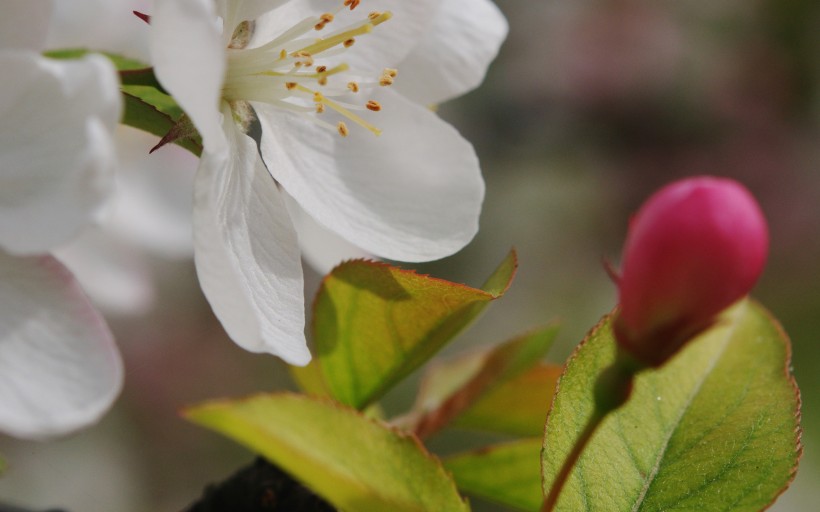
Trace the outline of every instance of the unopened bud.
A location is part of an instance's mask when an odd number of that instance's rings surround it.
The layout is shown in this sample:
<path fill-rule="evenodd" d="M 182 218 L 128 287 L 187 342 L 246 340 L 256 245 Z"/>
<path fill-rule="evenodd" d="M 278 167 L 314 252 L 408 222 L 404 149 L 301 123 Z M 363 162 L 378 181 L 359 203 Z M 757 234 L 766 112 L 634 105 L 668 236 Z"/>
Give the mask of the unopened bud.
<path fill-rule="evenodd" d="M 732 180 L 710 177 L 694 177 L 667 185 L 648 199 L 631 221 L 622 257 L 622 271 L 618 282 L 620 310 L 614 324 L 615 335 L 619 344 L 637 360 L 648 366 L 660 366 L 682 347 L 686 342 L 712 325 L 720 312 L 749 293 L 763 270 L 768 250 L 768 232 L 766 222 L 756 201 L 744 186 Z"/>

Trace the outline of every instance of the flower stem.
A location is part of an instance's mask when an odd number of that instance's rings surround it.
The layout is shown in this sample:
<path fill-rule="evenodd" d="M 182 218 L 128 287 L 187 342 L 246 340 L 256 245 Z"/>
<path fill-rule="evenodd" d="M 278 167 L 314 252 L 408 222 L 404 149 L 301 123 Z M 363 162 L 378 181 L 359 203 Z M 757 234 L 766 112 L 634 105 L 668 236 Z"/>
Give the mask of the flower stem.
<path fill-rule="evenodd" d="M 561 492 L 582 452 L 606 415 L 597 410 L 596 408 L 574 445 L 572 450 L 565 459 L 560 471 L 553 482 L 551 489 L 541 508 L 541 512 L 553 512 Z"/>

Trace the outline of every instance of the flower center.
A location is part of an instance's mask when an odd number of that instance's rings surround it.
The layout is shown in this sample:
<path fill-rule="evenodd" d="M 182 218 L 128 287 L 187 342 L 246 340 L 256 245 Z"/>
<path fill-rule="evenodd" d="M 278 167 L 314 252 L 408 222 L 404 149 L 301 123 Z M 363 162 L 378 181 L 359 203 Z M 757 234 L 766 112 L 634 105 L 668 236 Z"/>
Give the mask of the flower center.
<path fill-rule="evenodd" d="M 372 99 L 365 99 L 359 102 L 354 99 L 378 87 L 391 85 L 398 72 L 393 69 L 384 69 L 380 75 L 372 77 L 357 75 L 347 63 L 337 58 L 356 43 L 356 38 L 367 34 L 393 16 L 390 12 L 373 12 L 319 38 L 313 37 L 311 32 L 324 31 L 329 25 L 336 24 L 359 6 L 361 0 L 344 0 L 343 4 L 335 11 L 304 19 L 262 46 L 248 49 L 243 47 L 248 43 L 253 26 L 246 22 L 239 25 L 234 32 L 228 51 L 227 71 L 222 93 L 223 99 L 232 104 L 250 101 L 258 101 L 304 115 L 309 119 L 344 136 L 350 132 L 345 121 L 339 121 L 334 125 L 319 117 L 328 110 L 334 111 L 345 119 L 379 135 L 382 131 L 355 112 L 366 110 L 378 112 L 383 108 L 380 103 Z"/>

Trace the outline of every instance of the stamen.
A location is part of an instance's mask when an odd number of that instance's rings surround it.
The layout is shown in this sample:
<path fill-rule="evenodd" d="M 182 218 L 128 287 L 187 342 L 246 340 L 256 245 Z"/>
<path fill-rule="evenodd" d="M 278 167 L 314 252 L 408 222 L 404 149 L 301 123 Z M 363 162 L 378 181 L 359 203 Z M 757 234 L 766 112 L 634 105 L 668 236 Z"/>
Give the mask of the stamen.
<path fill-rule="evenodd" d="M 286 89 L 291 90 L 295 89 L 296 88 L 298 84 L 295 82 L 286 82 L 285 85 Z"/>
<path fill-rule="evenodd" d="M 298 50 L 307 52 L 311 54 L 317 54 L 323 51 L 343 43 L 354 36 L 367 34 L 373 30 L 374 24 L 372 23 L 367 23 L 358 27 L 342 33 L 319 40 L 313 44 Z"/>
<path fill-rule="evenodd" d="M 334 15 L 330 13 L 325 13 L 320 16 L 320 20 L 314 27 L 315 30 L 323 30 L 326 25 L 334 20 Z"/>
<path fill-rule="evenodd" d="M 299 85 L 297 89 L 304 92 L 313 93 L 313 98 L 316 103 L 321 103 L 332 109 L 352 121 L 367 129 L 376 135 L 380 135 L 382 131 L 362 118 L 351 112 L 341 105 L 327 98 L 319 92 L 311 90 L 303 86 Z"/>
<path fill-rule="evenodd" d="M 382 108 L 381 104 L 378 102 L 374 100 L 369 100 L 366 104 L 366 108 L 370 110 L 375 112 L 379 112 Z"/>
<path fill-rule="evenodd" d="M 359 92 L 359 85 L 355 82 L 349 82 L 347 85 L 348 89 L 352 92 L 355 93 Z"/>
<path fill-rule="evenodd" d="M 349 133 L 349 131 L 346 125 L 343 121 L 340 121 L 337 126 L 339 134 L 343 137 L 347 137 Z"/>
<path fill-rule="evenodd" d="M 324 113 L 325 109 L 325 107 L 323 103 L 317 103 L 316 106 L 316 112 L 317 114 L 321 114 Z"/>
<path fill-rule="evenodd" d="M 345 0 L 343 5 L 348 8 L 352 11 L 360 4 L 360 0 Z"/>
<path fill-rule="evenodd" d="M 346 48 L 349 48 L 355 44 L 355 39 L 353 38 L 349 38 L 351 39 L 348 39 L 343 42 L 343 46 Z"/>

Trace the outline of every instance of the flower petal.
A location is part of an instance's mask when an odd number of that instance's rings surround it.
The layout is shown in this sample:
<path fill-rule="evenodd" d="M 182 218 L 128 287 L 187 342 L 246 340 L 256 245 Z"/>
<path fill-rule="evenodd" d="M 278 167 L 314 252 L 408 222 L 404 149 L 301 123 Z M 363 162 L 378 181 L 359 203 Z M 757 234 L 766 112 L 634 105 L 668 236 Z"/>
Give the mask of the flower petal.
<path fill-rule="evenodd" d="M 471 145 L 453 128 L 430 111 L 405 99 L 393 91 L 383 90 L 374 96 L 385 108 L 379 113 L 367 117 L 384 131 L 379 137 L 351 123 L 349 136 L 344 138 L 298 114 L 284 112 L 263 104 L 254 104 L 262 127 L 261 152 L 270 172 L 306 211 L 320 223 L 365 250 L 382 257 L 404 261 L 425 261 L 440 258 L 456 252 L 472 239 L 478 228 L 478 220 L 484 189 L 477 158 Z"/>
<path fill-rule="evenodd" d="M 25 52 L 0 54 L 0 63 L 5 77 L 0 84 L 0 166 L 0 247 L 16 254 L 42 253 L 70 239 L 97 216 L 113 185 L 114 150 L 110 130 L 117 120 L 121 106 L 113 66 L 102 57 L 93 55 L 77 61 L 53 61 Z"/>
<path fill-rule="evenodd" d="M 225 151 L 226 141 L 221 128 L 219 106 L 226 65 L 226 49 L 222 41 L 222 30 L 212 0 L 157 0 L 151 20 L 150 52 L 157 78 L 172 95 L 191 119 L 202 136 L 205 146 L 215 153 Z"/>
<path fill-rule="evenodd" d="M 412 52 L 398 67 L 400 75 L 395 84 L 397 90 L 415 101 L 425 105 L 436 104 L 461 95 L 477 87 L 483 80 L 490 62 L 495 58 L 508 32 L 507 20 L 492 1 L 486 0 L 443 0 L 430 29 L 421 39 Z"/>
<path fill-rule="evenodd" d="M 375 11 L 391 11 L 393 15 L 392 19 L 374 28 L 371 33 L 361 36 L 355 45 L 342 54 L 322 63 L 331 66 L 337 62 L 345 62 L 358 73 L 368 73 L 377 72 L 386 67 L 393 67 L 407 56 L 432 24 L 439 0 L 418 0 L 408 1 L 382 0 L 368 0 L 352 13 L 345 8 L 336 15 L 336 20 L 320 32 L 311 30 L 305 38 L 323 37 L 346 25 L 366 20 L 368 13 Z M 343 4 L 342 0 L 292 0 L 278 9 L 260 17 L 257 21 L 251 46 L 258 46 L 272 40 L 302 20 L 309 17 L 317 18 L 325 12 L 333 13 Z M 294 51 L 299 48 L 287 48 Z"/>
<path fill-rule="evenodd" d="M 268 352 L 279 356 L 291 364 L 304 365 L 311 359 L 304 336 L 304 296 L 302 272 L 296 236 L 285 205 L 283 195 L 262 165 L 255 142 L 233 127 L 230 113 L 225 111 L 226 129 L 232 152 L 220 154 L 204 152 L 195 182 L 194 223 L 195 262 L 201 286 L 215 313 L 232 339 L 242 347 L 253 352 Z"/>
<path fill-rule="evenodd" d="M 3 13 L 0 17 L 0 50 L 13 49 L 21 49 L 39 51 L 43 48 L 48 30 L 49 21 L 54 6 L 51 0 L 6 0 L 3 4 Z M 3 76 L 7 76 L 5 70 Z"/>
<path fill-rule="evenodd" d="M 19 258 L 0 252 L 0 430 L 17 437 L 38 439 L 67 433 L 94 423 L 109 408 L 121 389 L 123 373 L 122 363 L 110 332 L 99 314 L 93 309 L 70 274 L 57 260 L 49 256 Z"/>

